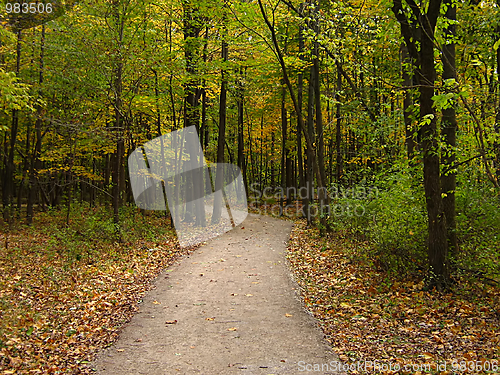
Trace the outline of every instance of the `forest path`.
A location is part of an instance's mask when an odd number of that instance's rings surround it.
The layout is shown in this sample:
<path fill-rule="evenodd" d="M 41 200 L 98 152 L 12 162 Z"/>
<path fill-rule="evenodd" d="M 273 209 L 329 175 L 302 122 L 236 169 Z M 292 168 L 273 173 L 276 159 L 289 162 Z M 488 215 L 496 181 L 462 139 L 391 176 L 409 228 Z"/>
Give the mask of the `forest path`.
<path fill-rule="evenodd" d="M 292 223 L 258 215 L 249 215 L 241 225 L 221 236 L 212 240 L 189 255 L 182 258 L 156 280 L 154 289 L 146 295 L 138 312 L 124 328 L 115 344 L 102 352 L 91 366 L 96 369 L 98 374 L 118 374 L 122 375 L 143 374 L 203 374 L 208 375 L 231 374 L 307 374 L 305 364 L 327 364 L 338 359 L 330 350 L 313 318 L 306 313 L 296 295 L 297 286 L 292 280 L 285 259 L 286 244 L 292 227 Z M 325 371 L 313 373 L 330 374 L 334 373 Z"/>

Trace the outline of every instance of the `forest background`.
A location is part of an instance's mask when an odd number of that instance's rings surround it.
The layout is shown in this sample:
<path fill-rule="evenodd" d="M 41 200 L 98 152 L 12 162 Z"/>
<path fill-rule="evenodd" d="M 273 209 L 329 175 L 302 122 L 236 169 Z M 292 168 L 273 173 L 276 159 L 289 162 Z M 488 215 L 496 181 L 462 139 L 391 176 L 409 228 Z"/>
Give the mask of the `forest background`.
<path fill-rule="evenodd" d="M 389 291 L 404 284 L 435 296 L 447 292 L 455 302 L 459 291 L 467 291 L 465 299 L 492 324 L 498 317 L 500 159 L 500 15 L 498 2 L 441 0 L 322 1 L 156 1 L 114 0 L 110 1 L 39 1 L 35 12 L 2 1 L 0 39 L 0 167 L 2 203 L 2 273 L 2 318 L 2 366 L 37 366 L 31 354 L 15 349 L 17 337 L 50 337 L 40 321 L 61 323 L 65 314 L 41 318 L 35 300 L 58 306 L 56 294 L 92 279 L 82 275 L 98 274 L 107 279 L 109 271 L 149 278 L 169 261 L 150 256 L 150 249 L 178 254 L 168 212 L 149 212 L 135 208 L 127 170 L 127 155 L 149 140 L 173 130 L 195 125 L 208 163 L 231 162 L 241 167 L 251 208 L 307 221 L 299 232 L 319 253 L 323 268 L 334 258 L 323 254 L 342 238 L 345 242 L 335 248 L 353 262 L 372 271 Z M 109 302 L 117 312 L 130 300 L 110 299 L 98 306 L 105 312 Z M 101 292 L 90 291 L 68 296 L 85 304 Z M 60 335 L 78 343 L 79 326 L 72 326 Z M 113 318 L 104 343 L 112 339 L 115 325 L 127 317 Z M 310 257 L 300 262 L 312 274 Z M 308 192 L 300 196 L 289 194 L 302 188 Z M 25 364 L 22 353 L 33 360 L 32 365 Z M 18 313 L 26 309 L 30 312 L 20 320 Z M 490 349 L 498 354 L 498 340 Z M 483 299 L 470 302 L 471 294 Z M 330 207 L 330 216 L 320 208 Z M 27 274 L 38 275 L 37 283 Z"/>

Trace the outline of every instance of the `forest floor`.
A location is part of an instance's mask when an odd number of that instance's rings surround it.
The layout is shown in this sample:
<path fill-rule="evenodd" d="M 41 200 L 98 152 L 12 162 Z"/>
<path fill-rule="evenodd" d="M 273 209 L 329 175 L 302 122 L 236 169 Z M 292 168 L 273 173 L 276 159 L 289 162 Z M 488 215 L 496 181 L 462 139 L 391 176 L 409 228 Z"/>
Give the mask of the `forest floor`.
<path fill-rule="evenodd" d="M 391 274 L 377 266 L 376 259 L 369 259 L 374 253 L 369 242 L 355 240 L 352 234 L 339 232 L 322 237 L 317 229 L 307 228 L 304 222 L 298 222 L 293 230 L 289 244 L 288 257 L 300 285 L 305 306 L 318 320 L 333 349 L 343 363 L 351 365 L 349 374 L 424 374 L 500 374 L 500 287 L 491 280 L 467 275 L 454 278 L 455 284 L 447 291 L 425 290 L 424 275 Z"/>
<path fill-rule="evenodd" d="M 114 228 L 107 228 L 107 221 L 99 217 L 106 214 L 106 208 L 88 210 L 72 215 L 70 222 L 66 224 L 65 215 L 58 211 L 36 214 L 33 226 L 27 227 L 19 223 L 9 230 L 0 224 L 0 374 L 78 374 L 93 357 L 97 351 L 116 340 L 119 328 L 128 321 L 135 312 L 141 299 L 150 288 L 152 280 L 177 258 L 189 252 L 178 247 L 175 236 L 164 217 L 144 216 L 136 211 L 124 225 L 125 234 L 122 242 L 116 242 L 112 236 Z M 152 233 L 150 228 L 162 228 L 161 240 L 154 238 L 158 233 Z"/>
<path fill-rule="evenodd" d="M 68 225 L 61 213 L 37 216 L 33 227 L 0 228 L 0 374 L 64 374 L 94 373 L 93 368 L 113 374 L 113 362 L 123 366 L 156 361 L 143 353 L 159 335 L 164 334 L 160 350 L 166 350 L 171 343 L 173 350 L 162 354 L 176 369 L 174 373 L 186 373 L 187 363 L 220 366 L 227 372 L 278 374 L 301 360 L 310 364 L 339 358 L 352 374 L 424 374 L 499 373 L 500 341 L 500 287 L 480 277 L 456 279 L 456 285 L 445 293 L 425 290 L 423 277 L 391 274 L 378 268 L 375 261 L 367 258 L 372 244 L 354 240 L 352 234 L 339 232 L 321 238 L 317 229 L 307 228 L 303 221 L 296 219 L 286 251 L 285 246 L 292 224 L 265 216 L 251 217 L 239 227 L 197 249 L 180 249 L 164 217 L 133 214 L 123 225 L 124 239 L 118 243 L 109 238 L 101 241 L 89 232 L 112 233 L 114 228 L 106 228 L 98 209 L 93 215 L 75 213 Z M 315 317 L 335 354 L 330 354 L 301 305 Z M 277 344 L 267 333 L 281 331 L 283 341 Z M 135 364 L 126 361 L 132 354 L 138 359 Z M 165 370 L 162 358 L 154 368 Z M 301 331 L 288 329 L 300 324 Z M 297 285 L 290 279 L 290 268 Z M 294 297 L 297 292 L 303 304 Z M 92 362 L 100 351 L 98 362 Z M 153 233 L 150 228 L 162 229 Z"/>

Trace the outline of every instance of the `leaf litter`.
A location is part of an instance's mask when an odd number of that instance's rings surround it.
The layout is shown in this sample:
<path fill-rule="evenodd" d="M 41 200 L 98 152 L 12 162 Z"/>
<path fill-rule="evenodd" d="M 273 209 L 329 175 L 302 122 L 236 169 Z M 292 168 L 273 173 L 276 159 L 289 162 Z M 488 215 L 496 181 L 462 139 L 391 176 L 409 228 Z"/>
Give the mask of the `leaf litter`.
<path fill-rule="evenodd" d="M 346 233 L 335 233 L 326 238 L 321 238 L 317 229 L 307 228 L 305 221 L 298 221 L 291 234 L 287 256 L 301 290 L 301 296 L 306 308 L 318 321 L 328 341 L 343 363 L 349 364 L 376 360 L 380 363 L 393 364 L 393 370 L 398 363 L 401 371 L 373 371 L 372 373 L 388 374 L 395 373 L 418 374 L 423 373 L 403 365 L 429 364 L 433 374 L 452 374 L 452 364 L 459 366 L 462 361 L 468 364 L 470 369 L 459 373 L 498 373 L 477 370 L 496 363 L 500 368 L 500 295 L 498 287 L 482 283 L 478 280 L 458 279 L 450 291 L 443 293 L 425 289 L 423 277 L 394 277 L 365 260 L 370 244 L 350 239 Z M 437 372 L 436 364 L 445 362 L 449 365 L 447 371 Z M 355 370 L 348 373 L 370 373 Z"/>
<path fill-rule="evenodd" d="M 85 374 L 94 373 L 86 366 L 100 349 L 110 345 L 117 338 L 120 327 L 129 320 L 137 310 L 142 298 L 151 286 L 151 281 L 180 255 L 187 253 L 192 249 L 180 249 L 173 231 L 159 239 L 152 241 L 142 239 L 134 242 L 96 245 L 88 259 L 74 260 L 69 261 L 66 251 L 60 243 L 36 227 L 30 231 L 15 231 L 9 234 L 9 246 L 0 248 L 0 347 L 0 374 Z M 152 226 L 167 226 L 165 219 L 149 218 Z M 4 243 L 5 234 L 0 233 L 0 243 Z"/>

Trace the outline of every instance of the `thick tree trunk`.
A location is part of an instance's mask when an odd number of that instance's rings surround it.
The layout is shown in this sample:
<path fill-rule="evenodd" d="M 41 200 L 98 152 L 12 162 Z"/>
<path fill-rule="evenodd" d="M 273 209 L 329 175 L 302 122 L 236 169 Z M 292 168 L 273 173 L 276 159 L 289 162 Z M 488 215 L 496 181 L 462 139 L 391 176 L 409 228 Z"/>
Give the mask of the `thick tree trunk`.
<path fill-rule="evenodd" d="M 438 139 L 437 123 L 433 106 L 434 87 L 436 78 L 434 55 L 434 33 L 441 6 L 441 0 L 430 0 L 425 14 L 422 13 L 420 7 L 411 0 L 406 0 L 413 15 L 409 19 L 402 6 L 402 0 L 393 0 L 393 12 L 400 25 L 401 31 L 410 55 L 415 63 L 417 73 L 416 77 L 420 95 L 420 127 L 419 131 L 420 147 L 423 157 L 424 187 L 428 220 L 428 256 L 430 284 L 440 288 L 445 287 L 449 279 L 448 256 L 448 245 L 445 214 L 442 196 L 440 169 L 440 151 Z M 418 47 L 417 41 L 421 41 Z"/>
<path fill-rule="evenodd" d="M 434 56 L 434 30 L 440 7 L 441 0 L 431 0 L 427 15 L 420 18 L 423 28 L 421 40 L 421 51 L 420 110 L 420 120 L 423 124 L 420 130 L 422 139 L 421 146 L 423 154 L 424 174 L 424 186 L 428 218 L 428 255 L 430 270 L 433 281 L 438 287 L 442 287 L 448 280 L 448 249 L 446 227 L 446 221 L 441 193 L 439 148 L 438 144 L 437 123 L 433 106 L 434 87 L 436 76 Z"/>

